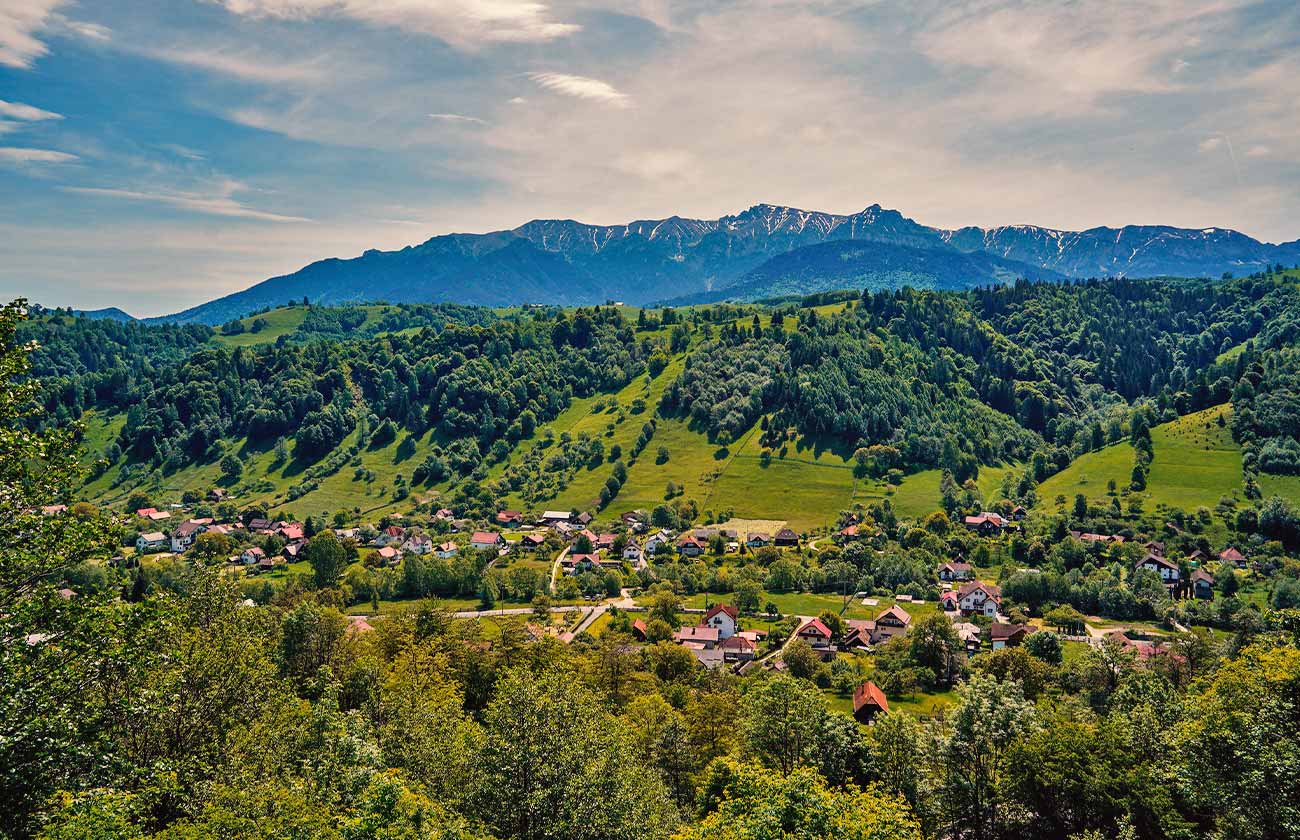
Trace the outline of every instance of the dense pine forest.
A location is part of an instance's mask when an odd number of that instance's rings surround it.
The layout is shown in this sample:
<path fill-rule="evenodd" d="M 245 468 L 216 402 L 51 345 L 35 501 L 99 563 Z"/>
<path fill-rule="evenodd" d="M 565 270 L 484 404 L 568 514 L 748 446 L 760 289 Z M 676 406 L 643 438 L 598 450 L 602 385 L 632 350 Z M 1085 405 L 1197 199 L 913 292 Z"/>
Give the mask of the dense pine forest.
<path fill-rule="evenodd" d="M 330 308 L 299 302 L 214 328 L 100 321 L 12 304 L 0 322 L 0 810 L 0 838 L 440 838 L 444 840 L 920 838 L 1288 838 L 1300 835 L 1300 518 L 1292 485 L 1300 470 L 1300 286 L 1281 268 L 1239 279 L 1022 283 L 967 292 L 888 291 L 660 310 L 393 306 Z M 711 658 L 694 639 L 721 604 L 749 634 L 736 659 Z M 844 504 L 812 508 L 792 475 L 845 481 Z M 794 529 L 753 514 L 767 495 L 814 525 Z M 649 486 L 694 456 L 709 480 Z M 1184 504 L 1178 480 L 1209 489 L 1208 504 Z M 749 469 L 741 491 L 726 496 L 723 469 Z M 908 615 L 902 633 L 877 633 L 891 609 Z M 990 611 L 963 601 L 986 593 Z"/>

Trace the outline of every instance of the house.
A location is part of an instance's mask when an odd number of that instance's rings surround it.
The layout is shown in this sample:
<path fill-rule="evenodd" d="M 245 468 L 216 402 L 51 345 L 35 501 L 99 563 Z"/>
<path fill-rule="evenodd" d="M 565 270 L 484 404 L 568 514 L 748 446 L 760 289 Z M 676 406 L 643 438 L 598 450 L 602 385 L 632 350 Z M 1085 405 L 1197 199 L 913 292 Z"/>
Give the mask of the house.
<path fill-rule="evenodd" d="M 970 563 L 960 562 L 947 562 L 940 566 L 938 572 L 938 576 L 940 580 L 948 582 L 970 580 L 973 576 L 973 568 Z"/>
<path fill-rule="evenodd" d="M 160 521 L 170 518 L 171 514 L 165 511 L 161 511 L 151 507 L 136 510 L 136 515 L 142 518 L 148 519 L 152 521 Z"/>
<path fill-rule="evenodd" d="M 567 523 L 571 520 L 571 515 L 569 511 L 547 510 L 542 513 L 540 520 L 541 522 L 547 524 Z"/>
<path fill-rule="evenodd" d="M 869 680 L 856 687 L 853 696 L 853 712 L 855 719 L 864 724 L 871 724 L 878 715 L 888 713 L 889 709 L 888 702 L 882 690 Z"/>
<path fill-rule="evenodd" d="M 799 543 L 799 536 L 791 529 L 787 527 L 777 531 L 773 538 L 773 544 L 778 547 L 797 547 Z"/>
<path fill-rule="evenodd" d="M 994 650 L 1010 647 L 1019 647 L 1030 630 L 1025 625 L 1009 623 L 993 622 L 990 627 L 990 641 Z"/>
<path fill-rule="evenodd" d="M 588 525 L 593 521 L 594 517 L 589 513 L 584 511 L 578 514 L 576 518 L 577 523 L 584 526 Z"/>
<path fill-rule="evenodd" d="M 168 539 L 164 533 L 160 532 L 147 532 L 139 535 L 136 542 L 136 548 L 138 552 L 143 553 L 160 551 L 168 547 Z"/>
<path fill-rule="evenodd" d="M 244 550 L 239 556 L 239 561 L 246 566 L 256 565 L 265 558 L 265 554 L 262 548 L 255 545 Z"/>
<path fill-rule="evenodd" d="M 248 530 L 257 533 L 269 533 L 273 524 L 268 520 L 261 517 L 250 519 L 247 525 Z"/>
<path fill-rule="evenodd" d="M 1000 606 L 1001 596 L 999 587 L 979 581 L 974 581 L 964 585 L 957 591 L 959 609 L 963 615 L 981 614 L 990 617 L 995 617 Z"/>
<path fill-rule="evenodd" d="M 195 538 L 207 530 L 207 524 L 192 519 L 184 522 L 173 531 L 170 540 L 172 553 L 182 553 L 194 544 Z"/>
<path fill-rule="evenodd" d="M 741 635 L 732 635 L 724 640 L 721 645 L 725 662 L 745 662 L 752 661 L 756 656 L 756 646 L 754 641 Z"/>
<path fill-rule="evenodd" d="M 941 609 L 946 612 L 957 612 L 959 609 L 959 598 L 956 592 L 950 590 L 942 593 L 939 600 Z"/>
<path fill-rule="evenodd" d="M 978 625 L 968 622 L 955 622 L 953 626 L 960 640 L 963 642 L 968 656 L 972 655 L 980 649 L 982 633 Z"/>
<path fill-rule="evenodd" d="M 649 555 L 655 555 L 664 547 L 671 543 L 671 538 L 667 532 L 661 530 L 647 538 L 645 546 L 645 553 Z"/>
<path fill-rule="evenodd" d="M 1164 556 L 1165 552 L 1165 543 L 1162 541 L 1151 540 L 1144 543 L 1143 548 L 1149 553 Z"/>
<path fill-rule="evenodd" d="M 259 572 L 271 571 L 274 567 L 276 563 L 275 557 L 264 556 L 257 562 L 257 567 Z"/>
<path fill-rule="evenodd" d="M 648 640 L 648 627 L 646 623 L 643 619 L 638 618 L 632 621 L 631 626 L 631 632 L 633 636 L 637 641 L 644 642 Z"/>
<path fill-rule="evenodd" d="M 1177 564 L 1161 556 L 1153 554 L 1149 554 L 1135 564 L 1135 571 L 1142 569 L 1148 569 L 1157 573 L 1166 585 L 1175 585 L 1180 581 L 1181 571 Z"/>
<path fill-rule="evenodd" d="M 805 641 L 817 651 L 824 652 L 831 649 L 832 633 L 828 627 L 818 618 L 812 618 L 800 627 L 796 633 L 797 637 Z"/>
<path fill-rule="evenodd" d="M 1027 515 L 1027 511 L 1023 506 L 1017 505 L 1010 511 L 1010 518 L 1016 521 L 1021 521 L 1025 519 Z"/>
<path fill-rule="evenodd" d="M 535 551 L 543 547 L 545 540 L 545 535 L 539 532 L 535 532 L 525 533 L 519 543 L 519 547 L 525 551 Z"/>
<path fill-rule="evenodd" d="M 306 542 L 297 542 L 285 545 L 281 552 L 281 556 L 289 562 L 293 562 L 297 560 L 300 553 Z"/>
<path fill-rule="evenodd" d="M 559 561 L 562 569 L 567 573 L 572 573 L 580 569 L 586 569 L 600 564 L 598 555 L 587 553 L 578 553 L 570 551 Z"/>
<path fill-rule="evenodd" d="M 995 512 L 983 511 L 978 514 L 965 516 L 963 521 L 966 528 L 986 536 L 999 534 L 1006 528 L 1010 527 L 1010 522 Z"/>
<path fill-rule="evenodd" d="M 295 523 L 288 523 L 286 522 L 277 524 L 276 532 L 284 539 L 289 542 L 298 541 L 304 539 L 305 535 L 303 524 Z"/>
<path fill-rule="evenodd" d="M 455 542 L 447 541 L 436 546 L 435 551 L 435 556 L 441 559 L 447 559 L 455 556 L 458 552 L 458 547 Z"/>
<path fill-rule="evenodd" d="M 857 524 L 851 524 L 837 531 L 835 542 L 842 544 L 856 541 L 860 539 L 865 535 L 861 527 Z"/>
<path fill-rule="evenodd" d="M 1109 535 L 1089 532 L 1071 531 L 1071 536 L 1083 542 L 1103 544 L 1112 542 L 1118 544 L 1122 544 L 1126 539 L 1121 535 Z"/>
<path fill-rule="evenodd" d="M 1203 569 L 1197 568 L 1190 576 L 1194 597 L 1204 599 L 1210 599 L 1214 598 L 1215 579 L 1213 575 Z"/>
<path fill-rule="evenodd" d="M 738 609 L 731 605 L 714 605 L 706 614 L 701 625 L 712 627 L 718 631 L 720 639 L 724 641 L 735 635 L 739 628 L 738 619 Z"/>
<path fill-rule="evenodd" d="M 376 555 L 388 565 L 396 565 L 400 559 L 400 552 L 391 545 L 386 545 L 377 550 Z"/>
<path fill-rule="evenodd" d="M 67 505 L 61 504 L 50 505 L 42 506 L 41 510 L 42 516 L 53 516 L 66 513 L 67 509 Z"/>
<path fill-rule="evenodd" d="M 408 538 L 401 546 L 401 552 L 416 554 L 422 556 L 432 552 L 434 547 L 432 540 L 428 537 L 423 535 L 416 535 Z"/>
<path fill-rule="evenodd" d="M 707 649 L 711 649 L 719 643 L 720 635 L 717 628 L 703 625 L 694 625 L 680 628 L 673 634 L 673 640 L 679 644 L 685 644 L 694 643 L 703 645 Z"/>
<path fill-rule="evenodd" d="M 471 548 L 478 550 L 493 550 L 498 548 L 504 544 L 505 540 L 499 533 L 480 531 L 475 531 L 472 536 L 470 544 Z"/>
<path fill-rule="evenodd" d="M 362 616 L 350 616 L 348 626 L 345 632 L 349 635 L 362 634 L 374 631 L 374 626 L 369 623 L 366 617 Z"/>
<path fill-rule="evenodd" d="M 897 605 L 893 605 L 876 617 L 873 638 L 873 644 L 879 644 L 907 633 L 912 619 L 911 615 Z"/>
<path fill-rule="evenodd" d="M 617 539 L 617 535 L 610 533 L 602 533 L 593 541 L 593 545 L 597 551 L 607 551 L 612 549 Z"/>
<path fill-rule="evenodd" d="M 523 516 L 522 512 L 514 510 L 501 510 L 496 515 L 496 520 L 498 524 L 504 527 L 516 527 L 523 524 Z"/>
<path fill-rule="evenodd" d="M 228 490 L 221 488 L 213 488 L 208 492 L 208 497 L 211 501 L 218 502 L 225 501 L 230 495 Z"/>
<path fill-rule="evenodd" d="M 383 529 L 375 538 L 371 543 L 376 546 L 385 546 L 395 543 L 400 544 L 405 537 L 405 529 L 399 526 L 391 525 Z"/>
<path fill-rule="evenodd" d="M 872 646 L 875 632 L 875 620 L 848 619 L 844 622 L 847 628 L 840 647 L 845 650 L 864 649 Z"/>
<path fill-rule="evenodd" d="M 634 542 L 629 541 L 625 546 L 622 553 L 623 559 L 639 566 L 644 563 L 644 552 L 642 548 Z"/>
<path fill-rule="evenodd" d="M 448 508 L 442 508 L 434 513 L 434 518 L 441 521 L 451 521 L 454 517 L 454 512 Z"/>
<path fill-rule="evenodd" d="M 757 549 L 767 547 L 772 544 L 771 538 L 768 534 L 761 532 L 756 532 L 748 535 L 746 542 L 747 547 L 751 549 Z"/>
<path fill-rule="evenodd" d="M 1218 557 L 1221 561 L 1232 564 L 1237 568 L 1246 568 L 1246 559 L 1244 555 L 1234 547 L 1230 546 L 1219 553 Z"/>
<path fill-rule="evenodd" d="M 698 540 L 692 535 L 688 534 L 682 536 L 677 543 L 678 552 L 684 556 L 691 557 L 695 557 L 704 553 L 706 546 Z"/>

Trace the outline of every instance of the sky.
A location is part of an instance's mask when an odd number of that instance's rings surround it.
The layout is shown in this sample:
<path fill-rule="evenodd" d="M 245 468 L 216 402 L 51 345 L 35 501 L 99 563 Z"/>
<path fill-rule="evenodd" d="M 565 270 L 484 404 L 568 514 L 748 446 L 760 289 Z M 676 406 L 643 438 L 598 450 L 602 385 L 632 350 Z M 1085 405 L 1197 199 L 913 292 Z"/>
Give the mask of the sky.
<path fill-rule="evenodd" d="M 847 214 L 877 203 L 934 226 L 1033 224 L 1069 229 L 1137 223 L 1230 227 L 1273 243 L 1300 238 L 1300 5 L 1293 0 L 749 0 L 81 0 L 0 0 L 0 297 L 88 309 L 116 305 L 140 317 L 175 312 L 324 258 L 417 244 L 436 234 L 510 228 L 536 217 L 614 223 L 673 215 L 714 218 L 765 202 Z"/>

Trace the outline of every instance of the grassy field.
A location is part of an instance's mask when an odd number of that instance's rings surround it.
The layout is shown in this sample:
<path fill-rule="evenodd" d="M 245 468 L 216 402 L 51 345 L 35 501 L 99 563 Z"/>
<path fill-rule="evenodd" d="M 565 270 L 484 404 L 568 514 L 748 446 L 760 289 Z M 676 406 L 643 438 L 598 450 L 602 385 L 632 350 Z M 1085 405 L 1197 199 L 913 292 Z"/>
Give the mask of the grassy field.
<path fill-rule="evenodd" d="M 1152 442 L 1155 455 L 1147 477 L 1147 488 L 1140 495 L 1147 510 L 1177 507 L 1188 512 L 1202 506 L 1213 508 L 1223 496 L 1242 500 L 1241 450 L 1230 434 L 1231 406 L 1220 406 L 1193 413 L 1152 429 Z M 1072 504 L 1075 494 L 1082 493 L 1095 503 L 1107 499 L 1107 481 L 1113 478 L 1121 491 L 1130 484 L 1135 452 L 1126 441 L 1079 457 L 1066 469 L 1044 481 L 1039 488 L 1039 495 L 1047 509 L 1054 509 L 1056 495 L 1064 495 L 1066 510 Z M 1300 477 L 1262 475 L 1258 481 L 1265 496 L 1279 495 L 1300 504 Z"/>
<path fill-rule="evenodd" d="M 241 319 L 246 331 L 235 335 L 224 335 L 219 331 L 212 337 L 213 342 L 228 346 L 248 346 L 273 342 L 283 335 L 287 335 L 297 330 L 304 320 L 307 311 L 306 307 L 284 307 L 259 315 Z M 255 333 L 250 331 L 254 320 L 263 319 L 268 325 L 260 331 Z"/>
<path fill-rule="evenodd" d="M 1223 495 L 1241 498 L 1242 480 L 1240 448 L 1232 439 L 1228 424 L 1231 414 L 1230 408 L 1226 406 L 1197 412 L 1156 427 L 1151 431 L 1155 456 L 1148 475 L 1148 498 L 1153 505 L 1193 510 L 1200 506 L 1213 507 Z M 1221 416 L 1224 422 L 1223 427 L 1217 422 Z"/>
<path fill-rule="evenodd" d="M 1043 506 L 1053 506 L 1058 496 L 1064 496 L 1066 508 L 1072 503 L 1075 495 L 1081 493 L 1091 500 L 1100 500 L 1106 497 L 1108 482 L 1114 480 L 1118 489 L 1129 485 L 1134 462 L 1134 450 L 1128 442 L 1124 441 L 1081 456 L 1065 469 L 1042 482 L 1037 491 Z"/>

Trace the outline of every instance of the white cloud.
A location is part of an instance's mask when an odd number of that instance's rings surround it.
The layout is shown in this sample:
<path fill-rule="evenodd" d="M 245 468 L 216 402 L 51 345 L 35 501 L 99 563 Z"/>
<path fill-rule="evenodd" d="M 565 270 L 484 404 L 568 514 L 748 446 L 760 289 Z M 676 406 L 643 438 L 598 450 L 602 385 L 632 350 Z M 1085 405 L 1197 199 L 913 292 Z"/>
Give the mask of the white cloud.
<path fill-rule="evenodd" d="M 629 96 L 602 80 L 582 76 L 549 72 L 529 73 L 529 78 L 545 89 L 573 97 L 603 102 L 621 108 L 626 108 L 631 104 Z"/>
<path fill-rule="evenodd" d="M 0 116 L 14 120 L 25 121 L 61 120 L 63 115 L 25 104 L 0 100 Z"/>
<path fill-rule="evenodd" d="M 1223 144 L 1223 138 L 1215 136 L 1207 138 L 1201 141 L 1198 145 L 1198 150 L 1202 152 L 1210 152 L 1219 149 Z"/>
<path fill-rule="evenodd" d="M 215 191 L 208 193 L 173 191 L 144 191 L 108 188 L 80 187 L 61 187 L 63 191 L 86 195 L 134 201 L 161 203 L 202 214 L 280 223 L 310 222 L 310 219 L 258 210 L 235 199 L 232 195 L 243 190 L 244 186 L 231 180 L 220 183 Z"/>
<path fill-rule="evenodd" d="M 324 56 L 305 60 L 281 59 L 243 49 L 223 49 L 194 46 L 141 51 L 146 56 L 168 62 L 246 80 L 267 83 L 298 83 L 317 82 L 327 78 L 330 71 L 329 62 Z"/>
<path fill-rule="evenodd" d="M 321 17 L 345 17 L 376 26 L 392 27 L 431 35 L 459 46 L 468 47 L 497 42 L 545 42 L 573 34 L 581 29 L 580 25 L 553 20 L 548 5 L 532 0 L 217 0 L 233 13 L 246 16 L 304 20 Z"/>
<path fill-rule="evenodd" d="M 0 65 L 24 69 L 29 68 L 34 60 L 46 54 L 48 50 L 45 44 L 35 36 L 47 25 L 51 13 L 66 0 L 5 0 L 0 5 Z"/>
<path fill-rule="evenodd" d="M 516 96 L 508 100 L 508 104 L 515 105 L 524 105 L 527 101 L 524 97 Z"/>
<path fill-rule="evenodd" d="M 21 164 L 65 163 L 75 161 L 79 159 L 77 155 L 53 150 L 33 148 L 11 147 L 0 147 L 0 163 Z"/>
<path fill-rule="evenodd" d="M 427 116 L 433 120 L 446 122 L 459 123 L 463 123 L 486 124 L 483 119 L 476 117 L 452 113 L 431 113 Z"/>

